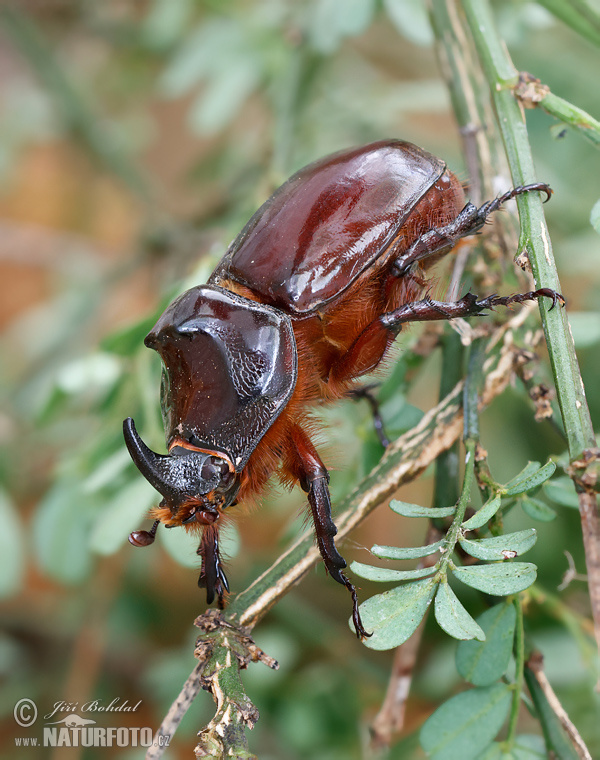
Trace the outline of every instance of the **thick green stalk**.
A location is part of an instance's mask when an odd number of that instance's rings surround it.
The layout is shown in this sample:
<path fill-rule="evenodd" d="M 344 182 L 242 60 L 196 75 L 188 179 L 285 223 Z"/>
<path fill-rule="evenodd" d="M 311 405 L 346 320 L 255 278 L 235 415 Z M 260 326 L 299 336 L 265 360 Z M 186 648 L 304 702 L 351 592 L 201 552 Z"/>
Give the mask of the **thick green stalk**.
<path fill-rule="evenodd" d="M 523 112 L 513 93 L 519 77 L 506 48 L 497 32 L 487 0 L 463 0 L 462 5 L 491 91 L 515 186 L 534 182 L 536 178 Z M 549 304 L 540 300 L 540 310 L 560 406 L 566 432 L 571 460 L 577 460 L 585 450 L 595 446 L 594 434 L 565 310 L 556 308 L 551 310 Z M 520 251 L 525 251 L 528 255 L 537 288 L 549 288 L 560 291 L 560 287 L 547 228 L 542 209 L 541 199 L 538 194 L 530 193 L 518 197 L 518 204 L 521 226 Z"/>

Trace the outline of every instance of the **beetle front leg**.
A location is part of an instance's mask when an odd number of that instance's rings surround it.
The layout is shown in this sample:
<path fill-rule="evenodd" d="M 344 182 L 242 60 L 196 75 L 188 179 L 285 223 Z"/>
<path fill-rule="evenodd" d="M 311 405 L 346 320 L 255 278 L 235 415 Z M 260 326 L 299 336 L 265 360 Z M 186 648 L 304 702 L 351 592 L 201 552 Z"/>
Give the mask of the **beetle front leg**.
<path fill-rule="evenodd" d="M 488 201 L 478 208 L 473 203 L 467 203 L 455 219 L 442 227 L 430 229 L 414 241 L 407 251 L 396 259 L 393 265 L 393 273 L 397 276 L 404 276 L 413 264 L 446 250 L 450 250 L 462 238 L 475 234 L 483 227 L 489 216 L 509 200 L 527 192 L 538 191 L 546 194 L 546 202 L 551 197 L 552 191 L 546 183 L 534 183 L 516 187 L 491 201 Z"/>
<path fill-rule="evenodd" d="M 218 528 L 215 524 L 204 526 L 200 545 L 197 550 L 197 554 L 202 558 L 202 564 L 198 584 L 199 588 L 206 588 L 206 596 L 207 604 L 211 604 L 217 595 L 219 609 L 224 609 L 224 594 L 229 591 L 228 581 L 224 572 L 219 549 L 218 536 Z"/>
<path fill-rule="evenodd" d="M 318 547 L 327 571 L 333 579 L 347 588 L 351 595 L 353 604 L 352 618 L 357 636 L 363 638 L 371 636 L 363 626 L 358 607 L 358 596 L 355 587 L 342 571 L 348 565 L 336 548 L 334 541 L 337 529 L 332 518 L 329 488 L 329 475 L 311 441 L 301 428 L 297 427 L 293 431 L 292 436 L 297 456 L 297 473 L 302 488 L 307 494 L 313 520 Z"/>

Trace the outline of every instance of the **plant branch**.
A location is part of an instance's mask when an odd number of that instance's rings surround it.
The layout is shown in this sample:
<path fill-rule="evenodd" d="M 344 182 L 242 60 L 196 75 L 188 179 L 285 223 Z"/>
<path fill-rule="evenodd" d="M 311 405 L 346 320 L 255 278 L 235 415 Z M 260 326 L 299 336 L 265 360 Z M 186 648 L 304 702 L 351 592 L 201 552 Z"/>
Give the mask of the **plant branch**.
<path fill-rule="evenodd" d="M 544 731 L 544 735 L 549 748 L 557 752 L 558 756 L 567 760 L 574 756 L 583 760 L 593 760 L 591 755 L 579 733 L 561 704 L 553 690 L 543 670 L 543 656 L 538 652 L 533 652 L 528 659 L 525 668 L 525 678 Z M 569 744 L 565 739 L 558 726 L 554 724 L 553 717 L 557 720 L 567 736 Z"/>
<path fill-rule="evenodd" d="M 593 429 L 574 346 L 565 311 L 561 309 L 550 309 L 548 304 L 540 302 L 539 306 L 571 460 L 570 474 L 580 495 L 580 512 L 590 591 L 597 640 L 600 646 L 600 530 L 596 490 L 600 479 L 598 469 L 599 461 Z M 462 4 L 490 89 L 515 185 L 521 185 L 535 181 L 535 171 L 522 108 L 513 91 L 519 80 L 519 76 L 497 31 L 487 0 L 462 0 Z M 517 199 L 521 224 L 520 251 L 526 251 L 537 288 L 546 287 L 560 292 L 560 286 L 540 198 L 534 193 L 527 193 Z"/>

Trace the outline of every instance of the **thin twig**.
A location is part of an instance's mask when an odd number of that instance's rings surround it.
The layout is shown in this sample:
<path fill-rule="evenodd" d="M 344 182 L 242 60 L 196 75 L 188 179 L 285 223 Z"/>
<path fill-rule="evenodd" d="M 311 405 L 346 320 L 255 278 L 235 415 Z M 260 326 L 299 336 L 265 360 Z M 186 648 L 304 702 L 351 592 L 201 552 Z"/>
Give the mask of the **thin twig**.
<path fill-rule="evenodd" d="M 578 756 L 582 760 L 592 760 L 592 757 L 577 729 L 570 719 L 557 697 L 550 684 L 543 670 L 543 656 L 538 652 L 534 652 L 529 658 L 527 664 L 528 668 L 533 674 L 547 701 L 569 738 Z"/>
<path fill-rule="evenodd" d="M 189 708 L 201 689 L 201 677 L 207 662 L 198 662 L 184 684 L 179 694 L 172 704 L 153 738 L 153 743 L 146 753 L 145 760 L 159 760 L 163 754 Z"/>

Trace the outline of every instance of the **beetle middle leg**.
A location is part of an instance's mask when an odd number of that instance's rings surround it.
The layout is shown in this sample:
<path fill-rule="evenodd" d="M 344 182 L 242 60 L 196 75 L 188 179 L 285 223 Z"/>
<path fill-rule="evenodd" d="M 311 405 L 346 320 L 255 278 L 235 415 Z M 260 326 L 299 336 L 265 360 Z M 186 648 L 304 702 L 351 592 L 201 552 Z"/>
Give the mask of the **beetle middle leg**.
<path fill-rule="evenodd" d="M 330 379 L 336 382 L 344 381 L 361 375 L 374 369 L 383 357 L 387 348 L 401 329 L 403 324 L 422 321 L 448 320 L 460 317 L 466 318 L 483 315 L 486 309 L 547 297 L 552 299 L 552 308 L 558 303 L 565 304 L 563 296 L 548 288 L 543 288 L 533 291 L 506 296 L 492 295 L 481 299 L 469 292 L 456 302 L 442 302 L 427 298 L 407 303 L 392 311 L 383 314 L 372 322 L 361 332 L 347 351 L 333 365 L 330 372 Z"/>
<path fill-rule="evenodd" d="M 358 607 L 358 596 L 355 587 L 342 571 L 348 565 L 336 548 L 334 541 L 337 530 L 331 514 L 331 504 L 328 484 L 329 480 L 328 472 L 309 438 L 300 427 L 296 426 L 292 431 L 292 438 L 297 458 L 295 464 L 296 474 L 304 491 L 307 492 L 309 505 L 311 509 L 318 547 L 327 571 L 333 579 L 347 588 L 351 595 L 353 604 L 352 618 L 357 637 L 362 638 L 371 636 L 363 626 Z"/>
<path fill-rule="evenodd" d="M 393 273 L 397 276 L 405 275 L 413 264 L 442 252 L 449 250 L 462 238 L 476 233 L 483 227 L 489 216 L 509 200 L 527 192 L 538 191 L 546 194 L 546 202 L 551 197 L 552 191 L 546 183 L 535 183 L 516 187 L 477 208 L 473 203 L 467 203 L 457 216 L 450 222 L 442 227 L 430 229 L 415 240 L 405 252 L 397 258 L 393 265 Z"/>

